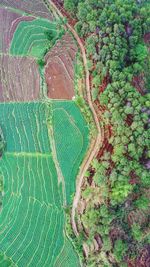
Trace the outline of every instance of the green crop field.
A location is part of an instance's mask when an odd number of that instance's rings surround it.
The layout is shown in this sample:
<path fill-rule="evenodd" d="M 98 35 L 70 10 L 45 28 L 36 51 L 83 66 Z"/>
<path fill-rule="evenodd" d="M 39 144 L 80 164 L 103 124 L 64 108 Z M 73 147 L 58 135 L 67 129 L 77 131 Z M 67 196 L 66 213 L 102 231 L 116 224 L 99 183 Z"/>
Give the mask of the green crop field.
<path fill-rule="evenodd" d="M 16 266 L 7 256 L 2 253 L 0 253 L 0 266 L 5 267 L 16 267 Z"/>
<path fill-rule="evenodd" d="M 75 179 L 80 165 L 88 145 L 88 129 L 85 121 L 79 109 L 74 102 L 70 101 L 55 101 L 52 103 L 53 115 L 53 120 L 54 136 L 56 147 L 58 161 L 64 177 L 65 178 L 66 194 L 66 199 L 68 204 L 72 203 L 71 202 L 71 197 L 75 190 Z"/>
<path fill-rule="evenodd" d="M 79 260 L 74 250 L 73 246 L 71 246 L 70 241 L 67 239 L 66 238 L 63 249 L 55 263 L 54 267 L 72 267 L 72 266 L 76 267 L 80 267 Z"/>
<path fill-rule="evenodd" d="M 47 127 L 46 113 L 45 104 L 38 102 L 32 102 L 28 103 L 15 103 L 7 104 L 5 103 L 0 105 L 0 125 L 5 136 L 7 143 L 7 151 L 11 151 L 20 152 L 20 151 L 29 152 L 27 151 L 34 152 L 45 153 L 50 151 L 50 146 Z"/>
<path fill-rule="evenodd" d="M 11 43 L 10 52 L 11 55 L 24 56 L 29 55 L 27 56 L 32 56 L 37 58 L 41 58 L 42 57 L 49 46 L 51 41 L 54 41 L 57 36 L 58 31 L 57 30 L 57 25 L 55 22 L 51 22 L 45 19 L 37 19 L 30 21 L 26 21 L 20 22 L 14 34 L 13 39 Z"/>
<path fill-rule="evenodd" d="M 30 98 L 25 99 L 22 88 L 22 79 L 27 80 L 25 84 L 25 88 L 29 88 L 26 92 L 34 96 L 34 87 L 30 91 L 30 79 L 28 80 L 26 69 L 28 65 L 21 68 L 20 62 L 26 58 L 30 59 L 37 65 L 41 75 L 40 85 L 42 90 L 46 86 L 44 78 L 44 66 L 39 63 L 45 61 L 43 57 L 47 51 L 63 33 L 59 22 L 54 20 L 50 21 L 46 19 L 34 16 L 28 20 L 28 14 L 18 13 L 24 17 L 18 18 L 15 12 L 20 12 L 13 7 L 13 13 L 10 22 L 7 26 L 12 29 L 12 35 L 7 45 L 7 50 L 9 57 L 14 59 L 12 66 L 17 62 L 17 78 L 15 84 L 13 78 L 16 75 L 10 71 L 9 62 L 6 57 L 2 62 L 2 69 L 4 84 L 7 83 L 9 98 L 4 87 L 4 91 L 5 98 L 1 98 L 0 107 L 0 141 L 7 145 L 0 150 L 0 251 L 0 267 L 80 267 L 80 262 L 79 257 L 66 232 L 66 208 L 72 204 L 72 200 L 75 189 L 76 176 L 89 144 L 88 136 L 89 132 L 86 122 L 75 102 L 71 101 L 60 101 L 48 99 L 43 96 L 36 98 Z M 1 9 L 4 18 L 6 12 Z M 38 77 L 35 75 L 35 82 Z M 4 75 L 7 71 L 9 75 Z M 23 102 L 17 102 L 18 99 Z"/>
<path fill-rule="evenodd" d="M 1 166 L 1 174 L 4 178 L 4 188 L 5 194 L 3 204 L 3 209 L 1 213 L 0 228 L 0 249 L 19 266 L 53 266 L 56 257 L 60 252 L 63 245 L 64 239 L 63 235 L 64 221 L 63 209 L 61 207 L 61 189 L 58 185 L 55 167 L 51 156 L 33 156 L 11 155 L 6 153 L 6 154 L 3 158 Z"/>
<path fill-rule="evenodd" d="M 2 210 L 0 216 L 0 248 L 2 255 L 6 255 L 11 261 L 7 260 L 5 266 L 12 266 L 13 261 L 19 267 L 33 266 L 40 267 L 67 266 L 71 263 L 73 267 L 80 266 L 79 260 L 69 240 L 66 240 L 64 229 L 65 229 L 65 216 L 63 207 L 64 203 L 63 200 L 65 196 L 67 204 L 71 204 L 71 196 L 75 189 L 75 178 L 80 164 L 88 145 L 88 131 L 84 119 L 75 103 L 71 101 L 52 101 L 48 104 L 40 102 L 24 103 L 0 103 L 0 124 L 6 140 L 6 150 L 1 160 L 0 167 L 0 174 L 3 179 L 4 185 L 4 193 Z M 51 144 L 51 138 L 54 138 L 58 161 L 60 167 L 64 178 L 66 195 L 64 196 L 62 183 L 58 183 L 57 174 L 52 154 Z M 54 136 L 49 136 L 48 128 L 52 127 Z M 49 120 L 50 116 L 52 120 L 51 126 Z"/>

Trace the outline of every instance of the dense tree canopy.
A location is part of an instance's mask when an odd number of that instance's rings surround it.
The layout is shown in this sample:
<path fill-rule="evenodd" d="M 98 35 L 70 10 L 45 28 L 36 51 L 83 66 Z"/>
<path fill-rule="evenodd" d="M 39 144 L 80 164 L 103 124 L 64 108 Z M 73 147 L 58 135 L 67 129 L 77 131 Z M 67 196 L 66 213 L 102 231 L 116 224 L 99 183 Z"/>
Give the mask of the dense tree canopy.
<path fill-rule="evenodd" d="M 144 0 L 81 0 L 73 6 L 69 5 L 68 10 L 75 14 L 78 21 L 75 27 L 79 35 L 85 39 L 86 51 L 89 62 L 88 66 L 92 80 L 92 95 L 93 101 L 98 100 L 104 111 L 102 115 L 104 123 L 111 126 L 113 134 L 108 141 L 112 148 L 112 152 L 105 151 L 99 160 L 93 160 L 92 167 L 95 171 L 93 178 L 95 186 L 100 188 L 100 197 L 101 205 L 97 204 L 97 197 L 89 187 L 83 191 L 83 199 L 87 200 L 87 194 L 91 194 L 92 203 L 90 200 L 83 216 L 81 216 L 82 223 L 91 239 L 98 233 L 102 239 L 103 245 L 100 253 L 92 254 L 86 262 L 87 266 L 126 266 L 127 260 L 135 259 L 142 248 L 148 244 L 150 240 L 147 234 L 149 227 L 148 221 L 143 217 L 148 215 L 140 215 L 145 224 L 138 223 L 135 215 L 132 225 L 129 220 L 131 212 L 137 213 L 143 209 L 145 213 L 138 214 L 147 214 L 149 207 L 148 199 L 149 179 L 148 168 L 150 144 L 149 138 L 150 126 L 150 93 L 148 90 L 149 80 L 146 76 L 148 65 L 150 61 L 148 53 L 149 49 L 145 43 L 143 38 L 150 28 L 150 16 L 149 12 L 150 8 L 148 1 Z M 144 81 L 141 88 L 138 83 L 137 89 L 133 81 L 139 77 L 143 77 Z M 107 85 L 104 90 L 100 94 L 100 86 L 107 77 Z M 115 241 L 110 232 L 115 228 L 116 234 Z M 67 9 L 66 2 L 70 3 L 75 1 L 64 1 Z"/>

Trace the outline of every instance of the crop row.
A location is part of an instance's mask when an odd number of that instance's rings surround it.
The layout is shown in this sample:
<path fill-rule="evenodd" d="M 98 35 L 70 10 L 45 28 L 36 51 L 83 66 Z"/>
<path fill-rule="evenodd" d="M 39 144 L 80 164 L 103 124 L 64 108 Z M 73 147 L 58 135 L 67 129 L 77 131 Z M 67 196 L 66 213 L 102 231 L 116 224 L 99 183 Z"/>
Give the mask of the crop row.
<path fill-rule="evenodd" d="M 47 18 L 52 21 L 53 17 L 49 10 L 41 0 L 29 0 L 25 1 L 7 0 L 1 0 L 1 5 L 5 5 L 4 6 L 9 8 L 9 9 L 13 8 L 13 10 L 15 9 L 19 9 L 19 11 L 23 13 L 24 10 L 26 12 L 33 15 L 42 17 Z"/>
<path fill-rule="evenodd" d="M 27 55 L 37 57 L 42 57 L 45 52 L 47 49 L 51 40 L 56 37 L 57 33 L 56 26 L 56 24 L 44 19 L 37 19 L 30 21 L 26 21 L 20 22 L 15 32 L 11 43 L 10 52 L 13 55 L 25 56 Z"/>
<path fill-rule="evenodd" d="M 69 240 L 67 239 L 66 238 L 64 245 L 64 246 L 61 252 L 54 265 L 54 267 L 80 267 L 80 265 L 78 257 L 72 245 L 71 245 Z"/>
<path fill-rule="evenodd" d="M 31 58 L 23 57 L 13 57 L 6 55 L 1 55 L 0 58 L 0 100 L 1 102 L 16 101 L 32 101 L 40 98 L 40 77 L 37 64 L 36 65 L 35 59 Z"/>
<path fill-rule="evenodd" d="M 48 153 L 51 151 L 50 146 L 48 133 L 47 126 L 47 121 L 46 117 L 45 104 L 33 102 L 31 103 L 8 103 L 0 104 L 0 124 L 6 140 L 7 146 L 7 151 L 10 152 L 29 152 Z"/>
<path fill-rule="evenodd" d="M 85 121 L 79 109 L 74 102 L 70 101 L 54 101 L 52 104 L 53 113 L 52 120 L 56 149 L 58 161 L 62 172 L 65 179 L 66 193 L 66 198 L 68 205 L 71 201 L 71 197 L 75 190 L 75 181 L 78 170 L 88 146 L 88 129 Z"/>
<path fill-rule="evenodd" d="M 3 252 L 15 262 L 17 266 L 40 266 L 53 266 L 53 262 L 63 246 L 63 236 L 64 218 L 60 197 L 61 192 L 58 186 L 55 168 L 51 157 L 45 158 L 44 157 L 5 155 L 3 158 L 1 168 L 1 173 L 4 177 L 4 187 L 5 192 L 2 211 L 0 217 L 0 247 Z"/>
<path fill-rule="evenodd" d="M 18 25 L 21 21 L 30 21 L 34 19 L 34 17 L 30 16 L 26 16 L 17 12 L 13 11 L 15 10 L 10 10 L 3 7 L 0 7 L 0 22 L 1 20 L 0 29 L 0 51 L 4 53 L 8 53 L 10 44 L 14 33 Z"/>

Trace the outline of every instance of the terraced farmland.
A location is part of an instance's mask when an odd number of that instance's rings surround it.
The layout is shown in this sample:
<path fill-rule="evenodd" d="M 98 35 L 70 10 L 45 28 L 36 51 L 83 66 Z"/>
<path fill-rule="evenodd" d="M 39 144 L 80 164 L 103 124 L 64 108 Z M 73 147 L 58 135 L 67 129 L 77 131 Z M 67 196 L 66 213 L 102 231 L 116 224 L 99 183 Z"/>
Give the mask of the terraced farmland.
<path fill-rule="evenodd" d="M 43 86 L 47 86 L 44 80 L 44 75 L 41 76 L 41 68 L 38 64 L 39 59 L 42 60 L 46 50 L 52 45 L 57 47 L 53 50 L 54 55 L 60 43 L 55 45 L 57 37 L 61 38 L 57 23 L 44 5 L 42 0 L 30 1 L 18 0 L 20 1 L 6 0 L 2 0 L 0 8 L 0 15 L 2 19 L 2 23 L 0 27 L 0 53 L 0 82 L 0 128 L 2 131 L 6 145 L 4 153 L 0 159 L 0 176 L 3 181 L 2 208 L 0 215 L 0 267 L 61 267 L 79 267 L 80 263 L 79 258 L 71 242 L 67 237 L 65 229 L 66 219 L 64 207 L 71 204 L 72 200 L 72 196 L 75 191 L 75 182 L 79 167 L 86 151 L 88 146 L 88 129 L 85 121 L 79 109 L 73 101 L 59 101 L 50 99 L 43 94 Z M 70 85 L 72 88 L 67 90 L 73 90 L 73 65 L 72 60 L 75 56 L 77 49 L 74 51 L 70 48 L 71 53 L 67 50 L 67 60 L 61 55 L 63 64 L 70 64 L 72 69 L 66 68 L 72 79 Z M 68 40 L 72 40 L 67 32 Z M 50 60 L 50 54 L 46 57 Z M 65 45 L 62 50 L 65 51 Z"/>
<path fill-rule="evenodd" d="M 55 263 L 54 267 L 70 267 L 72 266 L 77 267 L 81 266 L 79 264 L 79 260 L 76 254 L 75 254 L 73 246 L 71 246 L 69 240 L 67 239 L 66 238 L 63 249 L 60 254 L 58 258 Z"/>
<path fill-rule="evenodd" d="M 30 266 L 58 266 L 54 263 L 59 259 L 61 263 L 60 251 L 66 251 L 64 242 L 67 242 L 67 251 L 62 253 L 73 253 L 72 258 L 73 266 L 80 266 L 78 258 L 69 240 L 67 241 L 64 233 L 65 221 L 65 217 L 63 208 L 64 198 L 64 193 L 62 189 L 62 183 L 58 183 L 57 173 L 52 156 L 52 151 L 50 145 L 50 141 L 52 137 L 48 136 L 47 120 L 49 112 L 48 108 L 57 113 L 60 107 L 68 114 L 66 118 L 62 117 L 61 127 L 63 123 L 71 127 L 72 122 L 67 118 L 75 116 L 75 111 L 79 112 L 72 102 L 66 104 L 65 102 L 52 104 L 52 109 L 48 104 L 40 103 L 7 103 L 0 104 L 0 115 L 1 113 L 0 123 L 7 143 L 7 147 L 4 155 L 1 161 L 0 168 L 0 173 L 4 181 L 4 193 L 2 211 L 0 215 L 0 250 L 19 267 Z M 70 200 L 69 192 L 74 188 L 75 179 L 72 175 L 72 180 L 68 181 L 69 177 L 64 173 L 64 177 L 67 194 L 67 198 Z M 69 135 L 64 145 L 71 145 L 71 135 Z M 62 160 L 61 165 L 63 164 L 64 151 L 60 149 L 59 155 Z M 64 137 L 64 128 L 60 130 L 60 136 Z M 59 145 L 63 147 L 64 140 L 61 137 Z M 74 136 L 80 146 L 79 136 Z M 75 127 L 79 127 L 82 117 Z M 57 130 L 56 124 L 53 130 Z M 66 260 L 69 258 L 66 254 Z"/>
<path fill-rule="evenodd" d="M 0 101 L 2 102 L 17 101 L 33 101 L 38 99 L 41 97 L 40 88 L 40 76 L 39 72 L 38 67 L 34 58 L 20 57 L 14 57 L 7 55 L 1 55 L 0 58 L 0 64 L 1 68 L 0 75 Z"/>
<path fill-rule="evenodd" d="M 53 14 L 48 10 L 46 6 L 43 2 L 42 0 L 18 0 L 20 1 L 12 0 L 1 0 L 0 4 L 4 6 L 5 7 L 11 8 L 17 10 L 17 12 L 21 13 L 26 12 L 26 13 L 41 17 L 48 18 L 50 20 L 54 19 L 53 18 Z"/>
<path fill-rule="evenodd" d="M 50 40 L 48 35 L 50 35 L 51 40 L 55 38 L 57 36 L 56 23 L 49 22 L 48 20 L 43 19 L 39 18 L 41 19 L 37 19 L 30 21 L 26 21 L 20 22 L 14 34 L 11 45 L 10 49 L 10 53 L 13 55 L 27 56 L 26 55 L 35 57 L 39 58 L 43 57 L 46 50 L 50 43 Z"/>
<path fill-rule="evenodd" d="M 45 73 L 46 81 L 48 89 L 48 97 L 54 99 L 72 99 L 75 94 L 74 91 L 74 68 L 77 50 L 78 50 L 77 46 L 72 36 L 68 33 L 66 33 L 56 44 L 46 55 L 45 59 L 46 61 Z"/>
<path fill-rule="evenodd" d="M 50 145 L 47 128 L 46 107 L 43 103 L 17 103 L 7 104 L 5 103 L 0 105 L 0 124 L 6 140 L 7 142 L 7 152 L 29 152 L 46 153 L 50 152 Z"/>
<path fill-rule="evenodd" d="M 8 53 L 10 44 L 13 37 L 13 35 L 18 25 L 21 21 L 30 21 L 34 19 L 34 17 L 32 16 L 26 16 L 21 13 L 15 12 L 15 11 L 10 9 L 6 9 L 4 6 L 0 6 L 0 22 L 1 20 L 0 29 L 0 52 L 7 53 Z"/>
<path fill-rule="evenodd" d="M 64 219 L 63 209 L 61 207 L 61 190 L 57 183 L 57 177 L 55 167 L 52 159 L 50 155 L 45 155 L 39 156 L 21 154 L 17 155 L 16 154 L 6 154 L 3 158 L 1 165 L 1 172 L 4 177 L 5 195 L 3 203 L 3 209 L 1 213 L 0 228 L 1 237 L 0 238 L 0 247 L 3 252 L 15 262 L 17 266 L 53 266 L 56 257 L 60 252 L 63 245 L 64 239 L 63 235 Z"/>
<path fill-rule="evenodd" d="M 75 178 L 77 174 L 78 169 L 80 165 L 88 145 L 88 129 L 78 107 L 71 101 L 55 101 L 52 103 L 53 107 L 53 124 L 54 138 L 56 146 L 57 158 L 65 180 L 66 196 L 67 203 L 70 204 L 72 195 L 75 191 Z"/>

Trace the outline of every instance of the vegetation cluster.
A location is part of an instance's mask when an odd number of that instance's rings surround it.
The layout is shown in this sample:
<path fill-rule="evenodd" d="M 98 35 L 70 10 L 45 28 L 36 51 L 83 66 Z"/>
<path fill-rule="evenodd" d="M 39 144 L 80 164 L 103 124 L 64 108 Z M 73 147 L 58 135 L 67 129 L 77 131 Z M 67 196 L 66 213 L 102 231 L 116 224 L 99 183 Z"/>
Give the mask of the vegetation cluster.
<path fill-rule="evenodd" d="M 108 148 L 103 152 L 101 157 L 94 160 L 86 176 L 83 188 L 81 203 L 83 208 L 78 217 L 80 228 L 79 244 L 82 241 L 84 249 L 85 259 L 85 266 L 102 266 L 125 267 L 132 262 L 133 266 L 147 266 L 145 265 L 140 265 L 141 254 L 142 248 L 146 249 L 150 242 L 150 209 L 149 205 L 150 187 L 149 171 L 150 167 L 150 144 L 149 140 L 150 128 L 150 99 L 148 71 L 150 59 L 148 46 L 144 41 L 144 35 L 148 33 L 150 24 L 149 13 L 150 8 L 148 1 L 124 0 L 92 0 L 74 1 L 64 0 L 64 7 L 78 20 L 75 27 L 78 33 L 85 43 L 89 69 L 92 83 L 92 95 L 95 105 L 101 105 L 103 111 L 101 115 L 105 125 L 111 127 L 111 136 L 108 141 L 109 143 Z M 105 80 L 107 80 L 106 87 L 102 86 Z"/>

